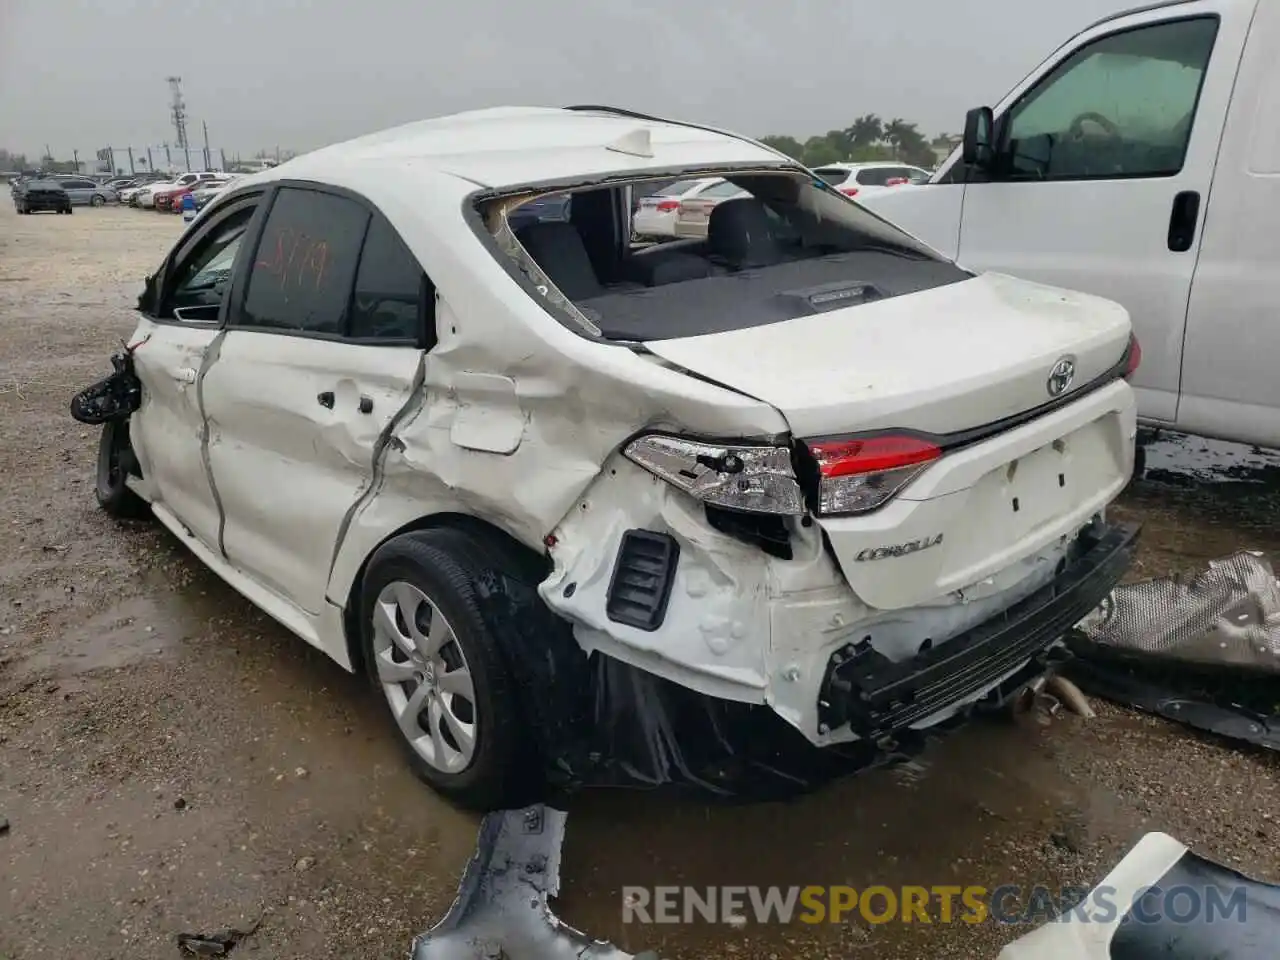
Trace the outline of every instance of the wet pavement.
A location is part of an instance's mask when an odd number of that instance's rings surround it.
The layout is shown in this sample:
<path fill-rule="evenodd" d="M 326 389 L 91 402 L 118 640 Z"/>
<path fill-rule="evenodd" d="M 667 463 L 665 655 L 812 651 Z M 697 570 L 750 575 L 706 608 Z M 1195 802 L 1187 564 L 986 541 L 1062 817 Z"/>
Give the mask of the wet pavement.
<path fill-rule="evenodd" d="M 474 842 L 477 820 L 444 804 L 408 774 L 367 683 L 345 673 L 251 607 L 154 524 L 116 524 L 97 512 L 90 489 L 96 437 L 66 413 L 71 392 L 107 372 L 110 349 L 132 331 L 131 298 L 182 227 L 178 218 L 127 209 L 78 210 L 73 217 L 17 217 L 0 203 L 0 606 L 0 814 L 11 826 L 0 838 L 0 957 L 11 960 L 53 956 L 122 960 L 178 957 L 174 936 L 263 920 L 235 953 L 268 957 L 373 958 L 405 956 L 411 938 L 445 913 Z M 571 805 L 557 912 L 568 922 L 630 950 L 656 949 L 668 957 L 778 957 L 991 958 L 1019 929 L 956 924 L 624 925 L 621 887 L 670 885 L 1077 884 L 1094 883 L 1144 831 L 1165 830 L 1231 866 L 1279 880 L 1277 759 L 1192 735 L 1167 723 L 1104 704 L 1093 721 L 1063 715 L 977 723 L 932 747 L 919 763 L 844 781 L 794 802 L 720 807 L 687 797 L 614 791 L 584 792 Z M 1246 546 L 1280 554 L 1278 459 L 1229 445 L 1165 436 L 1148 456 L 1149 477 L 1130 488 L 1120 512 L 1147 524 L 1134 578 L 1192 569 Z"/>

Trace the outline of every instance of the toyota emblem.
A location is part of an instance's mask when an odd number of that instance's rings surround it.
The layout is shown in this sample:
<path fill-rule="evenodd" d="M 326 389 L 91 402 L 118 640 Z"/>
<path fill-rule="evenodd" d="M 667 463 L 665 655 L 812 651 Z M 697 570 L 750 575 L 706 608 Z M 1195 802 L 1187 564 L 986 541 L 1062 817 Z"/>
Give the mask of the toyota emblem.
<path fill-rule="evenodd" d="M 1063 357 L 1056 362 L 1051 371 L 1047 381 L 1047 391 L 1051 397 L 1058 397 L 1066 392 L 1074 380 L 1075 369 L 1073 360 L 1068 357 Z"/>

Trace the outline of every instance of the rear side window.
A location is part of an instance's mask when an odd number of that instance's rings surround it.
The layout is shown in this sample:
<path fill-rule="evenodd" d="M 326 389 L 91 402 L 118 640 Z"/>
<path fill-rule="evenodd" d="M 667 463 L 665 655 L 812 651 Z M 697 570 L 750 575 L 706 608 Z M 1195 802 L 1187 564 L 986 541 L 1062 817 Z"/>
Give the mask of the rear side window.
<path fill-rule="evenodd" d="M 352 288 L 370 214 L 360 204 L 340 196 L 299 188 L 284 188 L 279 192 L 269 212 L 252 267 L 242 307 L 241 325 L 334 335 L 341 335 L 345 329 Z"/>
<path fill-rule="evenodd" d="M 827 182 L 835 186 L 841 185 L 850 177 L 850 171 L 842 168 L 819 168 L 814 170 L 814 173 Z"/>
<path fill-rule="evenodd" d="M 873 186 L 885 186 L 889 179 L 904 176 L 900 168 L 886 167 L 882 168 L 877 167 L 864 169 L 857 171 L 856 180 L 860 185 Z"/>
<path fill-rule="evenodd" d="M 350 337 L 360 339 L 401 339 L 419 342 L 423 329 L 423 303 L 430 305 L 432 291 L 427 288 L 425 275 L 417 260 L 388 222 L 380 216 L 374 217 L 365 241 L 356 278 L 351 310 Z"/>

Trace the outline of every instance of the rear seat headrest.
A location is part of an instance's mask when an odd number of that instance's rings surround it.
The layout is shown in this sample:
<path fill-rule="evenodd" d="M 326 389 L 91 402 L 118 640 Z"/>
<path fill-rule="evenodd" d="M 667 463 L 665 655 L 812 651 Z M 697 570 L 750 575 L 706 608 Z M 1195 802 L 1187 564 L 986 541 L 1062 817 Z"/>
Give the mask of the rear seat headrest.
<path fill-rule="evenodd" d="M 723 201 L 713 209 L 708 222 L 708 248 L 713 255 L 735 269 L 764 266 L 780 262 L 782 258 L 781 249 L 767 207 L 759 200 L 752 196 Z"/>

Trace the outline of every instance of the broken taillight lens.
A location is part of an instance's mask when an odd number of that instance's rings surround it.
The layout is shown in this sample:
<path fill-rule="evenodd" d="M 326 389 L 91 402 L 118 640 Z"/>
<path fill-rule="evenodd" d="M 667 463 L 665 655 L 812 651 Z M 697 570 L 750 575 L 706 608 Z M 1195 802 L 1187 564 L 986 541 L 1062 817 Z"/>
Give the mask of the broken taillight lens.
<path fill-rule="evenodd" d="M 858 514 L 875 510 L 892 498 L 942 454 L 941 449 L 933 443 L 908 435 L 885 436 L 807 442 L 807 446 L 817 464 L 819 476 L 818 509 L 822 515 Z"/>
<path fill-rule="evenodd" d="M 645 434 L 631 441 L 623 451 L 626 457 L 665 481 L 707 504 L 750 513 L 797 515 L 804 514 L 804 499 L 792 467 L 790 449 L 785 447 L 738 444 L 719 445 L 659 434 Z"/>
<path fill-rule="evenodd" d="M 1138 340 L 1134 334 L 1131 334 L 1129 345 L 1125 359 L 1125 368 L 1124 377 L 1126 380 L 1131 379 L 1141 364 L 1142 354 L 1141 348 Z"/>

